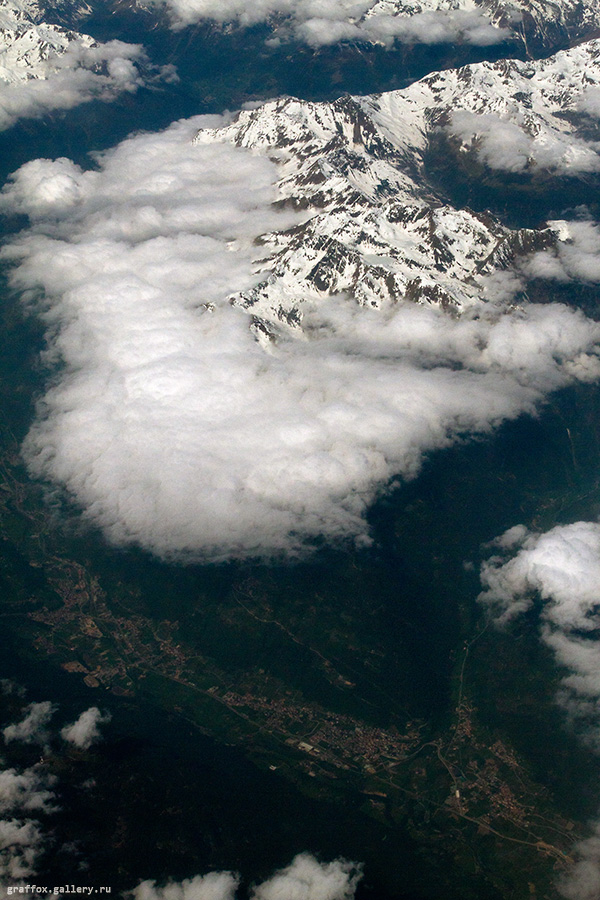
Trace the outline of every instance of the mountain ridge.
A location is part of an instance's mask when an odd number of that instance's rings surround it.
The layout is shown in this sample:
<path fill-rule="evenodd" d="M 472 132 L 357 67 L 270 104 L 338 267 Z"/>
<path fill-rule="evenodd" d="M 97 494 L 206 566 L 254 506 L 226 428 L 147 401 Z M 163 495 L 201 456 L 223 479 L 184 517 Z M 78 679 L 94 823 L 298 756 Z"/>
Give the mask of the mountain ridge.
<path fill-rule="evenodd" d="M 197 143 L 227 142 L 267 156 L 278 165 L 278 204 L 298 210 L 302 220 L 289 230 L 262 236 L 263 257 L 257 265 L 267 276 L 255 287 L 231 299 L 252 313 L 266 332 L 300 326 L 302 310 L 332 294 L 346 294 L 361 305 L 376 307 L 402 300 L 436 304 L 457 314 L 495 296 L 488 279 L 538 252 L 551 251 L 569 235 L 564 226 L 543 224 L 538 228 L 511 229 L 490 213 L 452 206 L 429 179 L 425 159 L 431 137 L 444 130 L 455 140 L 457 154 L 482 153 L 483 164 L 492 165 L 486 142 L 493 146 L 508 132 L 505 163 L 514 142 L 514 168 L 552 173 L 556 177 L 600 172 L 599 143 L 580 137 L 582 124 L 594 115 L 594 104 L 600 100 L 600 41 L 592 41 L 539 62 L 506 61 L 477 64 L 433 74 L 403 90 L 363 97 L 344 97 L 330 104 L 283 98 L 240 113 L 224 127 L 199 131 Z M 529 155 L 523 164 L 523 146 Z"/>

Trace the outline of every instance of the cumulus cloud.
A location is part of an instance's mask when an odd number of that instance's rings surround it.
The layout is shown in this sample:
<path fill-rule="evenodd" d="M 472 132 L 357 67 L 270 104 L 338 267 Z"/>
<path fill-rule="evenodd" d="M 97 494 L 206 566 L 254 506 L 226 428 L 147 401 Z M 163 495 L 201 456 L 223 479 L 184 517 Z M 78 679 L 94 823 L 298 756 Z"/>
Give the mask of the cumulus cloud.
<path fill-rule="evenodd" d="M 506 623 L 531 607 L 535 595 L 539 594 L 545 601 L 543 617 L 546 622 L 563 630 L 569 628 L 580 631 L 593 631 L 599 626 L 596 615 L 600 594 L 600 524 L 580 522 L 567 526 L 559 526 L 546 533 L 529 532 L 523 525 L 514 526 L 492 544 L 504 552 L 500 555 L 495 555 L 482 565 L 481 579 L 485 589 L 479 599 L 491 607 L 499 623 Z M 515 554 L 506 560 L 506 552 Z"/>
<path fill-rule="evenodd" d="M 416 476 L 424 453 L 445 446 L 469 432 L 485 432 L 524 411 L 533 412 L 546 393 L 575 379 L 594 380 L 600 375 L 596 350 L 600 327 L 560 304 L 514 308 L 491 302 L 455 320 L 434 308 L 401 303 L 378 313 L 337 297 L 307 309 L 302 327 L 262 346 L 252 334 L 250 313 L 229 303 L 229 296 L 267 277 L 253 240 L 264 231 L 285 227 L 292 219 L 274 210 L 276 168 L 270 161 L 225 144 L 191 144 L 190 138 L 205 119 L 176 123 L 163 134 L 135 136 L 99 158 L 97 169 L 85 172 L 67 160 L 36 160 L 19 169 L 2 194 L 3 209 L 28 214 L 33 225 L 4 251 L 15 264 L 11 282 L 44 318 L 48 331 L 47 364 L 57 367 L 57 376 L 42 402 L 23 450 L 31 472 L 63 486 L 114 544 L 139 544 L 163 556 L 186 555 L 205 560 L 300 551 L 315 537 L 366 539 L 365 510 L 391 476 Z"/>
<path fill-rule="evenodd" d="M 96 741 L 101 737 L 99 726 L 108 723 L 112 718 L 109 713 L 101 713 L 97 707 L 92 707 L 82 713 L 76 721 L 70 725 L 64 727 L 61 731 L 61 735 L 63 739 L 81 749 L 87 749 Z"/>
<path fill-rule="evenodd" d="M 54 796 L 47 788 L 54 781 L 39 767 L 33 767 L 19 773 L 13 768 L 0 771 L 0 813 L 4 814 L 18 809 L 27 811 L 40 810 L 47 812 L 52 811 L 53 808 L 50 803 Z"/>
<path fill-rule="evenodd" d="M 574 849 L 578 857 L 577 861 L 569 873 L 560 880 L 559 885 L 560 892 L 569 900 L 596 900 L 600 894 L 600 823 L 594 827 L 594 832 L 591 836 L 577 844 Z"/>
<path fill-rule="evenodd" d="M 478 114 L 465 110 L 457 110 L 452 113 L 447 132 L 475 150 L 480 161 L 492 169 L 512 173 L 531 172 L 542 169 L 565 175 L 576 175 L 600 171 L 600 142 L 588 142 L 576 137 L 571 133 L 561 133 L 558 129 L 539 128 L 529 129 L 525 112 L 505 118 L 493 113 Z"/>
<path fill-rule="evenodd" d="M 48 853 L 55 838 L 46 826 L 47 816 L 57 812 L 56 794 L 59 788 L 58 778 L 48 771 L 47 766 L 43 760 L 33 766 L 23 769 L 8 767 L 0 770 L 0 900 L 8 897 L 7 888 L 25 885 L 24 879 L 41 874 L 44 855 Z M 44 744 L 46 753 L 50 753 L 51 742 L 56 738 L 56 732 L 52 733 L 48 725 L 57 707 L 48 701 L 31 704 L 25 708 L 25 716 L 21 722 L 3 729 L 4 740 Z M 112 718 L 93 707 L 84 712 L 73 724 L 65 727 L 61 733 L 62 738 L 86 750 L 99 736 L 98 725 L 108 722 Z M 0 688 L 13 694 L 21 695 L 21 688 L 12 682 L 2 681 Z M 190 896 L 189 900 L 213 900 L 213 895 Z M 214 900 L 226 900 L 217 893 Z"/>
<path fill-rule="evenodd" d="M 42 765 L 38 765 L 20 772 L 13 768 L 0 771 L 0 823 L 0 897 L 6 897 L 6 887 L 21 883 L 21 879 L 26 878 L 36 873 L 37 862 L 47 842 L 38 816 L 54 812 L 56 808 L 52 803 L 54 795 L 50 789 L 55 783 L 56 779 L 48 774 Z"/>
<path fill-rule="evenodd" d="M 304 853 L 297 856 L 288 867 L 278 872 L 269 880 L 260 885 L 256 886 L 252 894 L 252 900 L 352 900 L 362 873 L 361 868 L 354 863 L 342 860 L 336 860 L 328 864 L 319 863 L 311 854 Z"/>
<path fill-rule="evenodd" d="M 310 854 L 305 853 L 297 855 L 289 866 L 275 873 L 271 879 L 253 887 L 251 894 L 252 900 L 352 900 L 361 874 L 360 865 L 339 859 L 328 863 L 321 863 Z M 153 881 L 142 882 L 128 895 L 135 900 L 234 900 L 241 879 L 230 872 L 216 872 L 178 882 L 170 882 L 162 888 Z"/>
<path fill-rule="evenodd" d="M 600 226 L 594 221 L 568 221 L 559 220 L 548 223 L 556 232 L 559 240 L 553 249 L 534 253 L 521 264 L 522 272 L 529 277 L 552 279 L 564 282 L 577 281 L 596 283 L 600 282 Z"/>
<path fill-rule="evenodd" d="M 0 820 L 0 880 L 0 896 L 4 897 L 9 895 L 4 890 L 9 886 L 13 887 L 15 882 L 34 874 L 37 861 L 43 845 L 44 839 L 40 826 L 31 820 L 23 821 L 16 819 L 9 820 Z M 3 879 L 10 879 L 10 884 Z"/>
<path fill-rule="evenodd" d="M 233 900 L 240 880 L 230 872 L 216 872 L 203 876 L 199 876 L 179 882 L 170 882 L 163 887 L 157 886 L 155 881 L 148 880 L 139 884 L 129 895 L 134 900 Z"/>
<path fill-rule="evenodd" d="M 557 699 L 573 720 L 579 720 L 580 731 L 593 746 L 600 750 L 600 657 L 597 640 L 600 623 L 600 524 L 579 522 L 568 526 L 559 526 L 544 534 L 528 532 L 522 525 L 511 529 L 493 544 L 502 551 L 482 565 L 481 579 L 485 589 L 480 596 L 480 601 L 488 606 L 498 624 L 505 625 L 531 608 L 538 596 L 544 601 L 541 613 L 541 638 L 554 652 L 557 663 L 569 673 L 562 679 L 562 688 Z"/>
<path fill-rule="evenodd" d="M 21 722 L 7 726 L 3 730 L 4 739 L 8 742 L 16 740 L 26 743 L 37 743 L 45 746 L 49 739 L 48 723 L 56 711 L 56 706 L 49 701 L 45 701 L 37 703 L 32 703 L 27 707 L 25 717 Z"/>
<path fill-rule="evenodd" d="M 598 751 L 600 747 L 600 654 L 597 640 L 600 627 L 600 524 L 587 522 L 579 522 L 566 526 L 558 526 L 546 533 L 529 532 L 522 524 L 511 529 L 493 543 L 498 552 L 482 565 L 481 578 L 484 589 L 479 599 L 488 606 L 497 622 L 505 625 L 531 608 L 537 597 L 542 600 L 540 635 L 545 644 L 551 648 L 560 667 L 567 672 L 557 699 L 567 712 L 583 739 Z M 568 900 L 596 900 L 600 890 L 600 825 L 596 825 L 593 835 L 576 846 L 577 863 L 560 884 L 561 891 Z"/>
<path fill-rule="evenodd" d="M 397 40 L 404 42 L 429 44 L 459 42 L 486 46 L 498 43 L 511 37 L 510 30 L 494 25 L 486 13 L 467 2 L 464 9 L 457 8 L 455 3 L 436 0 L 414 3 L 395 9 L 380 0 L 277 0 L 263 0 L 250 4 L 237 0 L 147 0 L 150 6 L 166 8 L 173 28 L 181 28 L 206 20 L 221 22 L 232 22 L 244 27 L 264 22 L 278 22 L 278 34 L 298 39 L 316 47 L 344 41 L 377 42 L 389 47 Z"/>

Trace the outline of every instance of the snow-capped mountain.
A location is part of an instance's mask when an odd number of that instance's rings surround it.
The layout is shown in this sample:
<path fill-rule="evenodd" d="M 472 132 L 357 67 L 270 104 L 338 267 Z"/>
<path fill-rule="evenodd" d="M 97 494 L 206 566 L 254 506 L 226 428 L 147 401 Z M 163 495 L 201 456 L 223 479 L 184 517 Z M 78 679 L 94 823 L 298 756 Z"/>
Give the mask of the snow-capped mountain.
<path fill-rule="evenodd" d="M 421 159 L 434 129 L 442 127 L 459 142 L 462 150 L 473 149 L 490 168 L 508 171 L 545 169 L 566 175 L 597 171 L 600 167 L 599 144 L 589 139 L 589 125 L 596 121 L 600 98 L 600 42 L 596 39 L 547 59 L 530 63 L 511 60 L 474 65 L 430 75 L 406 90 L 364 99 L 360 104 L 394 146 L 401 146 L 412 158 Z"/>
<path fill-rule="evenodd" d="M 518 23 L 516 29 L 522 38 L 528 50 L 534 54 L 553 47 L 557 47 L 585 36 L 591 38 L 596 37 L 600 27 L 600 8 L 595 0 L 478 0 L 478 4 L 486 9 L 495 23 L 501 26 L 510 27 Z"/>
<path fill-rule="evenodd" d="M 600 10 L 595 0 L 378 0 L 365 16 L 366 20 L 381 16 L 403 17 L 424 16 L 443 11 L 452 14 L 481 12 L 497 27 L 503 29 L 524 41 L 528 49 L 537 52 L 544 48 L 556 47 L 585 35 L 591 37 L 600 27 Z M 480 43 L 484 42 L 483 32 Z M 478 42 L 476 34 L 473 42 Z"/>
<path fill-rule="evenodd" d="M 317 47 L 344 41 L 392 46 L 395 41 L 406 44 L 454 44 L 489 46 L 507 41 L 521 43 L 526 53 L 534 56 L 565 47 L 576 40 L 596 37 L 600 28 L 600 9 L 596 0 L 341 0 L 264 0 L 257 4 L 241 4 L 236 0 L 130 0 L 133 6 L 155 15 L 165 12 L 172 27 L 181 28 L 204 21 L 245 26 L 267 23 L 273 28 L 276 40 L 293 39 Z"/>
<path fill-rule="evenodd" d="M 294 228 L 262 237 L 264 259 L 257 263 L 267 277 L 257 286 L 232 300 L 248 309 L 264 329 L 299 326 L 306 304 L 323 302 L 330 294 L 346 294 L 361 304 L 375 307 L 403 300 L 432 303 L 457 312 L 494 296 L 500 281 L 489 277 L 535 252 L 547 251 L 570 237 L 567 226 L 511 230 L 492 216 L 450 206 L 429 183 L 425 161 L 431 138 L 445 132 L 457 143 L 456 153 L 480 153 L 484 164 L 570 175 L 600 171 L 599 143 L 585 139 L 585 131 L 600 96 L 600 42 L 592 41 L 543 61 L 485 63 L 434 74 L 404 90 L 375 96 L 343 98 L 333 103 L 309 103 L 286 97 L 240 113 L 227 127 L 199 132 L 197 142 L 229 142 L 269 156 L 279 166 L 279 203 L 301 211 L 302 219 Z"/>
<path fill-rule="evenodd" d="M 35 0 L 4 0 L 0 5 L 0 79 L 5 82 L 15 83 L 32 79 L 47 78 L 52 65 L 52 60 L 63 55 L 73 43 L 86 48 L 94 46 L 94 40 L 90 37 L 44 21 L 45 9 Z"/>
<path fill-rule="evenodd" d="M 66 109 L 95 98 L 111 99 L 121 91 L 135 91 L 142 83 L 139 64 L 145 65 L 145 54 L 141 46 L 115 40 L 104 43 L 96 42 L 92 37 L 48 21 L 48 17 L 68 19 L 80 17 L 86 10 L 85 5 L 66 0 L 50 8 L 36 0 L 0 0 L 0 129 L 11 127 L 19 118 L 41 115 L 53 109 Z"/>

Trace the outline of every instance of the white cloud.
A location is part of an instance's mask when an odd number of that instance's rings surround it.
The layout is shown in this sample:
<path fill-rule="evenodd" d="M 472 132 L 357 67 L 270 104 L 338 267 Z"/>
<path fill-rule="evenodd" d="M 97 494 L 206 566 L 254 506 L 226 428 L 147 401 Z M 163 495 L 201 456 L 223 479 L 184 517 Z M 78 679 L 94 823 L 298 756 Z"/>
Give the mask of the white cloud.
<path fill-rule="evenodd" d="M 24 879 L 39 875 L 42 855 L 48 851 L 52 836 L 44 826 L 44 816 L 57 812 L 55 789 L 58 784 L 57 778 L 49 773 L 42 762 L 20 771 L 15 768 L 0 769 L 0 900 L 8 897 L 7 888 L 25 884 Z M 303 853 L 297 856 L 288 867 L 277 872 L 267 881 L 252 888 L 249 892 L 252 900 L 353 900 L 356 887 L 362 875 L 362 865 L 340 859 L 321 864 L 311 854 Z M 145 880 L 124 895 L 133 900 L 235 900 L 241 877 L 231 872 L 219 871 L 177 882 L 171 880 L 161 887 L 153 880 Z M 85 711 L 74 724 L 63 729 L 60 736 L 86 749 L 98 736 L 97 724 L 111 719 L 94 707 Z"/>
<path fill-rule="evenodd" d="M 304 853 L 297 856 L 288 867 L 278 872 L 269 880 L 255 887 L 251 900 L 352 900 L 362 873 L 361 868 L 350 862 L 343 860 L 336 860 L 327 864 L 321 864 L 310 854 Z"/>
<path fill-rule="evenodd" d="M 553 627 L 583 631 L 595 630 L 600 623 L 595 617 L 600 599 L 600 524 L 579 522 L 569 526 L 559 526 L 544 534 L 528 532 L 522 525 L 512 528 L 494 543 L 503 550 L 518 551 L 508 561 L 504 555 L 494 556 L 483 565 L 481 576 L 485 590 L 479 598 L 493 609 L 499 622 L 506 623 L 531 607 L 534 595 L 538 592 L 545 602 L 543 619 Z"/>
<path fill-rule="evenodd" d="M 596 900 L 600 894 L 600 824 L 596 824 L 593 835 L 575 845 L 574 851 L 577 855 L 577 861 L 569 873 L 561 878 L 558 885 L 561 893 L 569 900 Z"/>
<path fill-rule="evenodd" d="M 600 117 L 600 87 L 596 86 L 592 86 L 584 90 L 577 106 L 578 110 L 587 114 L 593 117 Z"/>
<path fill-rule="evenodd" d="M 158 887 L 155 881 L 148 880 L 141 883 L 127 895 L 136 900 L 233 900 L 240 880 L 230 872 L 214 872 L 204 876 L 199 876 L 179 882 L 170 882 L 163 887 Z"/>
<path fill-rule="evenodd" d="M 10 878 L 10 885 L 0 880 L 0 897 L 7 897 L 6 887 L 13 887 L 18 879 L 22 879 L 34 874 L 36 863 L 43 845 L 43 833 L 39 826 L 31 820 L 22 821 L 15 819 L 9 820 L 0 820 L 0 879 Z"/>
<path fill-rule="evenodd" d="M 361 866 L 344 860 L 336 860 L 329 863 L 321 863 L 308 853 L 297 855 L 288 867 L 277 872 L 267 881 L 255 886 L 251 893 L 252 900 L 352 900 L 361 874 Z M 170 882 L 164 887 L 157 886 L 155 881 L 144 881 L 127 895 L 135 900 L 233 900 L 241 879 L 230 872 L 215 872 L 204 876 L 199 876 L 179 882 Z"/>
<path fill-rule="evenodd" d="M 295 38 L 317 47 L 345 40 L 380 43 L 390 47 L 395 40 L 423 44 L 462 42 L 477 45 L 489 45 L 496 44 L 511 37 L 511 30 L 495 26 L 488 15 L 469 0 L 465 0 L 461 8 L 456 8 L 456 4 L 445 0 L 426 0 L 422 3 L 411 3 L 394 8 L 379 0 L 269 0 L 259 0 L 251 5 L 239 0 L 148 0 L 148 5 L 166 8 L 173 28 L 181 28 L 206 20 L 221 22 L 232 22 L 244 27 L 264 22 L 277 22 L 279 35 Z"/>
<path fill-rule="evenodd" d="M 4 813 L 18 810 L 33 811 L 31 810 L 53 811 L 50 802 L 54 796 L 47 788 L 52 781 L 45 772 L 38 767 L 33 767 L 20 772 L 12 768 L 0 771 L 0 813 Z"/>
<path fill-rule="evenodd" d="M 523 273 L 529 277 L 540 277 L 566 282 L 573 280 L 594 283 L 600 282 L 600 225 L 591 221 L 557 221 L 548 223 L 556 232 L 559 239 L 555 248 L 533 254 L 520 265 Z"/>
<path fill-rule="evenodd" d="M 589 142 L 578 138 L 571 133 L 563 133 L 555 128 L 528 129 L 527 115 L 523 112 L 517 115 L 511 110 L 511 118 L 504 118 L 494 113 L 479 114 L 465 110 L 455 110 L 446 131 L 474 149 L 481 162 L 493 169 L 516 173 L 544 169 L 564 175 L 575 175 L 600 171 L 600 142 Z"/>
<path fill-rule="evenodd" d="M 32 472 L 64 486 L 115 544 L 137 543 L 163 556 L 184 555 L 209 559 L 298 551 L 315 536 L 366 539 L 365 509 L 393 475 L 415 476 L 425 452 L 447 445 L 466 433 L 487 431 L 523 411 L 533 412 L 546 393 L 576 378 L 595 380 L 600 372 L 595 352 L 600 326 L 561 305 L 530 306 L 519 310 L 490 303 L 456 320 L 433 308 L 401 303 L 377 313 L 337 297 L 308 310 L 302 328 L 263 348 L 252 336 L 249 313 L 228 303 L 228 296 L 266 277 L 252 258 L 263 251 L 252 244 L 256 236 L 292 221 L 273 210 L 275 167 L 265 159 L 223 144 L 191 144 L 189 139 L 204 119 L 175 124 L 163 134 L 135 136 L 98 159 L 99 168 L 85 173 L 68 160 L 37 160 L 22 167 L 3 192 L 3 208 L 30 215 L 33 225 L 4 252 L 17 264 L 12 283 L 36 306 L 48 325 L 48 363 L 62 367 L 42 402 L 23 451 Z"/>
<path fill-rule="evenodd" d="M 541 638 L 554 652 L 558 664 L 570 673 L 563 678 L 559 701 L 572 717 L 592 721 L 592 730 L 585 729 L 589 740 L 600 748 L 600 735 L 597 727 L 600 722 L 600 655 L 595 637 L 600 624 L 600 524 L 580 522 L 567 526 L 559 526 L 544 534 L 530 533 L 522 525 L 510 530 L 495 544 L 504 552 L 490 558 L 482 567 L 481 578 L 485 589 L 479 599 L 488 605 L 499 624 L 506 624 L 531 608 L 537 595 L 545 602 L 541 615 Z"/>
<path fill-rule="evenodd" d="M 95 99 L 106 101 L 113 100 L 120 92 L 135 92 L 143 83 L 139 67 L 144 61 L 144 52 L 141 46 L 115 41 L 89 46 L 83 41 L 77 39 L 71 42 L 64 53 L 49 58 L 36 66 L 35 77 L 11 82 L 0 80 L 0 130 L 10 128 L 19 118 L 36 117 L 55 110 L 66 110 L 85 102 Z"/>
<path fill-rule="evenodd" d="M 600 649 L 597 638 L 600 627 L 600 524 L 578 521 L 571 525 L 556 527 L 544 534 L 530 532 L 523 526 L 515 526 L 492 544 L 501 551 L 482 565 L 481 578 L 484 589 L 479 599 L 486 604 L 499 624 L 506 624 L 531 608 L 537 596 L 544 602 L 541 612 L 541 639 L 554 653 L 558 665 L 568 673 L 562 678 L 562 687 L 557 699 L 567 712 L 582 738 L 600 751 Z M 572 870 L 560 881 L 560 890 L 568 900 L 596 900 L 600 886 L 600 825 L 596 825 L 594 835 L 574 847 L 577 861 Z"/>
<path fill-rule="evenodd" d="M 55 792 L 59 780 L 50 773 L 43 760 L 33 766 L 22 770 L 13 767 L 0 769 L 0 900 L 8 897 L 7 889 L 25 885 L 25 879 L 42 874 L 41 867 L 44 854 L 48 852 L 55 837 L 45 826 L 46 816 L 58 811 Z M 47 701 L 31 704 L 25 708 L 26 715 L 20 723 L 3 728 L 5 741 L 18 740 L 28 743 L 38 743 L 49 745 L 54 736 L 47 726 L 57 707 Z M 61 730 L 62 738 L 86 749 L 99 736 L 98 725 L 110 720 L 110 714 L 102 715 L 97 708 L 93 707 L 84 712 L 73 724 Z M 2 681 L 0 688 L 15 694 L 21 693 L 19 686 L 11 682 Z M 210 894 L 195 896 L 191 895 L 184 900 L 214 900 Z M 219 895 L 215 895 L 215 900 L 227 900 Z"/>
<path fill-rule="evenodd" d="M 104 714 L 96 707 L 92 707 L 82 713 L 75 722 L 70 725 L 64 727 L 61 731 L 61 735 L 64 740 L 73 744 L 80 749 L 87 749 L 96 741 L 101 737 L 99 725 L 108 723 L 112 718 L 110 714 Z"/>
<path fill-rule="evenodd" d="M 481 10 L 446 10 L 434 9 L 407 15 L 391 15 L 385 12 L 376 13 L 357 22 L 350 19 L 339 19 L 339 4 L 327 4 L 330 15 L 326 17 L 310 17 L 296 23 L 293 31 L 294 35 L 312 46 L 321 46 L 345 40 L 380 43 L 390 48 L 395 42 L 431 44 L 450 43 L 461 43 L 485 46 L 496 44 L 511 37 L 508 30 L 494 26 L 488 17 Z M 299 12 L 297 7 L 296 18 Z"/>
<path fill-rule="evenodd" d="M 8 742 L 16 740 L 26 743 L 38 743 L 44 745 L 48 742 L 49 736 L 47 726 L 57 708 L 49 700 L 38 703 L 32 703 L 26 709 L 26 716 L 21 722 L 7 726 L 3 730 L 4 739 Z"/>
<path fill-rule="evenodd" d="M 55 796 L 49 789 L 57 781 L 40 765 L 19 772 L 14 768 L 0 771 L 0 813 L 6 818 L 0 818 L 0 898 L 7 898 L 6 887 L 22 884 L 22 880 L 36 873 L 38 861 L 46 843 L 44 832 L 39 821 L 30 817 L 56 812 L 56 807 L 51 803 Z"/>
<path fill-rule="evenodd" d="M 25 696 L 26 692 L 25 688 L 10 679 L 0 679 L 0 690 L 3 694 L 21 697 Z"/>

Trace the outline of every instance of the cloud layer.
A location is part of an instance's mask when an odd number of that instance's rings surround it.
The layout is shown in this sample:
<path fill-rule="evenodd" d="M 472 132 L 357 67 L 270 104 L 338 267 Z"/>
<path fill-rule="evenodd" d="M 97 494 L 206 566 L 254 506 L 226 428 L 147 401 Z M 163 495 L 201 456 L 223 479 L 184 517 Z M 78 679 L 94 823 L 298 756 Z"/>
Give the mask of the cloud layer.
<path fill-rule="evenodd" d="M 278 23 L 277 37 L 293 37 L 316 47 L 343 41 L 374 42 L 390 46 L 396 41 L 430 44 L 459 42 L 484 46 L 496 44 L 511 37 L 510 29 L 495 26 L 487 15 L 470 0 L 464 0 L 459 4 L 445 0 L 426 0 L 394 5 L 378 0 L 274 0 L 263 0 L 250 4 L 237 0 L 148 0 L 147 5 L 167 9 L 173 28 L 181 28 L 206 20 L 227 23 L 231 22 L 245 27 L 264 22 Z"/>
<path fill-rule="evenodd" d="M 366 539 L 365 510 L 390 477 L 417 475 L 424 454 L 470 432 L 485 432 L 524 411 L 533 412 L 546 393 L 576 379 L 595 380 L 600 373 L 596 351 L 600 327 L 559 304 L 516 309 L 488 304 L 456 320 L 431 307 L 400 303 L 383 312 L 369 311 L 339 297 L 317 305 L 304 316 L 303 329 L 263 346 L 254 337 L 249 313 L 229 303 L 228 296 L 265 278 L 264 263 L 253 264 L 255 237 L 290 223 L 290 216 L 274 211 L 276 169 L 270 161 L 224 144 L 192 145 L 189 139 L 205 118 L 175 124 L 162 134 L 133 137 L 99 159 L 97 170 L 84 172 L 68 160 L 36 160 L 22 167 L 3 192 L 2 208 L 29 215 L 33 225 L 4 252 L 16 265 L 11 281 L 44 317 L 48 331 L 47 363 L 57 371 L 23 449 L 31 472 L 62 484 L 113 543 L 137 543 L 163 556 L 186 555 L 205 560 L 298 551 L 315 537 Z"/>

